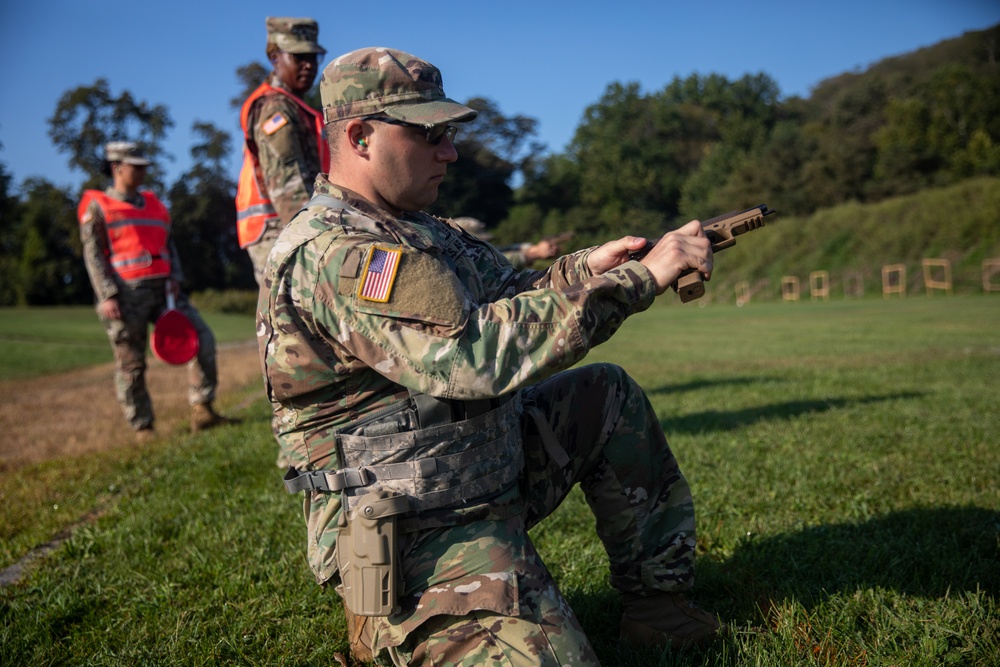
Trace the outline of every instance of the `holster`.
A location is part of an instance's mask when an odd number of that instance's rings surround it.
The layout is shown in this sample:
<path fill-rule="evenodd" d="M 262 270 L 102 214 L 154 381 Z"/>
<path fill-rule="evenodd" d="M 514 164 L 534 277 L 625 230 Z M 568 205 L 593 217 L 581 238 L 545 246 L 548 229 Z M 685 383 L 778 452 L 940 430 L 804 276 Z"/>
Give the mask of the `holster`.
<path fill-rule="evenodd" d="M 396 516 L 409 510 L 409 501 L 405 495 L 381 491 L 364 495 L 350 512 L 345 510 L 341 516 L 336 548 L 338 567 L 341 578 L 345 604 L 357 616 L 387 616 L 398 610 L 398 597 L 401 584 L 399 547 L 397 540 L 398 529 Z"/>

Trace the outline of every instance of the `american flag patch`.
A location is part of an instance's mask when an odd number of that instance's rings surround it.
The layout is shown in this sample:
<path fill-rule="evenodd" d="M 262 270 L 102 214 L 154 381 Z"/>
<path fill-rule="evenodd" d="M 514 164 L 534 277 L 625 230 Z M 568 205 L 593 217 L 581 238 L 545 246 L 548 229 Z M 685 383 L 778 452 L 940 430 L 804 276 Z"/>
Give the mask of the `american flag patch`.
<path fill-rule="evenodd" d="M 369 255 L 358 292 L 358 298 L 383 303 L 388 301 L 399 264 L 401 250 L 373 247 Z"/>
<path fill-rule="evenodd" d="M 266 134 L 270 135 L 282 127 L 288 122 L 286 117 L 281 113 L 276 113 L 271 118 L 266 121 L 262 127 L 262 129 Z"/>

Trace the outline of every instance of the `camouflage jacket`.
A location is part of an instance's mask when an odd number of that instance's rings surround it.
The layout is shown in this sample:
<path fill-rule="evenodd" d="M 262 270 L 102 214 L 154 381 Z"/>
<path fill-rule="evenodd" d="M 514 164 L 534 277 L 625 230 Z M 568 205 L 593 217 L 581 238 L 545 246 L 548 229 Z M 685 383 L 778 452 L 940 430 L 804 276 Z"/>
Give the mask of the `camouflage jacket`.
<path fill-rule="evenodd" d="M 93 200 L 80 220 L 80 230 L 83 258 L 98 304 L 117 295 L 122 287 L 127 284 L 115 271 L 110 262 L 110 246 L 104 213 L 97 201 Z M 172 236 L 167 244 L 170 257 L 171 274 L 170 278 L 178 284 L 183 283 L 183 271 Z M 126 201 L 125 195 L 109 186 L 104 193 L 121 201 Z M 140 207 L 143 203 L 142 196 L 138 194 L 129 202 Z"/>
<path fill-rule="evenodd" d="M 334 430 L 407 396 L 409 388 L 440 398 L 468 400 L 496 397 L 518 391 L 578 362 L 594 346 L 611 337 L 627 316 L 649 307 L 656 291 L 649 272 L 637 262 L 629 262 L 600 276 L 592 276 L 587 266 L 588 249 L 558 259 L 545 271 L 516 271 L 498 250 L 447 222 L 422 213 L 393 216 L 321 176 L 316 179 L 316 195 L 329 195 L 346 203 L 346 210 L 311 205 L 297 215 L 275 243 L 265 273 L 257 315 L 257 332 L 267 393 L 274 409 L 276 435 L 285 458 L 302 471 L 338 469 Z M 313 492 L 305 498 L 309 562 L 320 584 L 336 578 L 335 539 L 341 504 L 339 494 Z M 365 298 L 375 249 L 396 256 L 395 266 L 384 301 Z M 405 582 L 406 591 L 433 589 L 433 575 Z"/>
<path fill-rule="evenodd" d="M 266 192 L 280 218 L 280 226 L 285 226 L 312 195 L 313 181 L 321 169 L 315 131 L 310 120 L 306 119 L 294 101 L 279 93 L 270 93 L 256 100 L 251 109 L 248 121 L 250 136 L 254 143 L 252 150 L 257 154 Z M 288 121 L 269 133 L 268 122 L 278 113 Z M 287 88 L 276 74 L 267 82 L 274 87 Z"/>

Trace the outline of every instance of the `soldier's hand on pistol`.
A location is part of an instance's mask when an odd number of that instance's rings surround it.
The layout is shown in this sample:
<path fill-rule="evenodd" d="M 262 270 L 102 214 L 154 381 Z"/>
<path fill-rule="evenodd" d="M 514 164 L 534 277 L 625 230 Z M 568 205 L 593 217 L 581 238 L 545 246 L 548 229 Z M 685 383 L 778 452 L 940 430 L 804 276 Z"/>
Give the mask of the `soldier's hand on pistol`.
<path fill-rule="evenodd" d="M 699 271 L 707 281 L 710 277 L 713 267 L 713 254 L 711 248 L 711 243 L 705 234 L 699 221 L 695 220 L 688 223 L 678 229 L 663 236 L 640 261 L 652 274 L 657 287 L 657 295 L 662 294 L 669 286 L 673 284 L 684 271 L 691 269 Z"/>
<path fill-rule="evenodd" d="M 630 255 L 644 248 L 647 242 L 645 238 L 634 236 L 627 236 L 616 240 L 608 242 L 594 250 L 588 257 L 587 264 L 593 275 L 599 275 L 630 260 Z"/>

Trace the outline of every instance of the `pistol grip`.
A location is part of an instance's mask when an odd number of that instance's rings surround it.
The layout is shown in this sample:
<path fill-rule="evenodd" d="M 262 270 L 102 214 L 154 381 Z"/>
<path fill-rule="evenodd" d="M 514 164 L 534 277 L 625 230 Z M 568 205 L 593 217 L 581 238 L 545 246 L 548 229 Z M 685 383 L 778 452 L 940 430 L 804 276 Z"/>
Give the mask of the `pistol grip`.
<path fill-rule="evenodd" d="M 690 270 L 682 273 L 673 286 L 680 298 L 681 302 L 686 303 L 697 299 L 704 295 L 705 290 L 703 277 L 699 271 Z"/>

